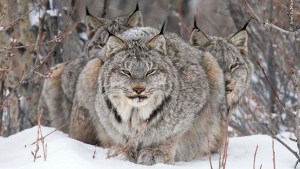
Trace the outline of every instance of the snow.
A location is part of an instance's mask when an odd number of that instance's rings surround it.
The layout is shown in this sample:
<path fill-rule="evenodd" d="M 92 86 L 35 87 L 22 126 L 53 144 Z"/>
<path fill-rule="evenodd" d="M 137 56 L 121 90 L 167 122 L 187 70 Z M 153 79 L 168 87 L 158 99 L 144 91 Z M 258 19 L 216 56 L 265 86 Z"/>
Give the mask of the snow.
<path fill-rule="evenodd" d="M 46 13 L 53 17 L 58 16 L 59 16 L 59 12 L 58 9 L 54 9 L 50 10 L 47 10 Z"/>
<path fill-rule="evenodd" d="M 44 7 L 42 10 L 34 9 L 28 14 L 29 15 L 29 19 L 32 26 L 39 26 L 39 17 L 43 16 L 44 12 Z M 34 6 L 32 3 L 31 3 L 29 3 L 29 6 L 30 10 L 35 7 Z"/>
<path fill-rule="evenodd" d="M 208 157 L 203 157 L 202 159 L 189 162 L 177 162 L 173 165 L 159 164 L 152 166 L 144 166 L 132 163 L 119 157 L 108 159 L 106 157 L 107 149 L 103 149 L 92 145 L 85 144 L 76 140 L 69 138 L 68 135 L 58 131 L 46 137 L 45 142 L 47 145 L 47 159 L 45 162 L 42 157 L 33 162 L 33 157 L 30 152 L 35 150 L 35 145 L 29 145 L 35 141 L 38 127 L 34 127 L 11 136 L 7 138 L 0 137 L 0 159 L 1 169 L 30 169 L 34 168 L 45 169 L 67 169 L 84 169 L 82 168 L 97 169 L 101 168 L 110 169 L 124 169 L 122 168 L 139 169 L 147 168 L 156 169 L 210 169 Z M 269 169 L 273 168 L 272 153 L 272 140 L 269 136 L 263 135 L 253 135 L 253 136 L 229 138 L 229 143 L 227 163 L 226 169 L 253 169 L 253 159 L 256 146 L 258 144 L 258 149 L 256 157 L 256 168 L 258 169 L 262 163 L 262 169 Z M 288 150 L 276 141 L 274 141 L 275 145 L 275 149 L 276 169 L 292 169 L 297 159 Z M 296 144 L 288 139 L 288 134 L 283 134 L 279 137 L 286 137 L 281 139 L 296 151 Z M 218 168 L 219 155 L 213 153 L 212 158 L 213 168 Z M 54 130 L 53 128 L 41 127 L 44 135 Z M 91 158 L 96 148 L 96 159 Z M 42 155 L 41 146 L 38 154 Z"/>

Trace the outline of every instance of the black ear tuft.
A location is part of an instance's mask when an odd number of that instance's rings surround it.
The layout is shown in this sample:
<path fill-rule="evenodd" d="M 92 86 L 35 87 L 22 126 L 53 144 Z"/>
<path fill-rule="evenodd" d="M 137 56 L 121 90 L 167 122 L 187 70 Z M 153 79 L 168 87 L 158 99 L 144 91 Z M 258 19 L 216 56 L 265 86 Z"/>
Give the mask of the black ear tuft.
<path fill-rule="evenodd" d="M 139 6 L 137 2 L 136 7 L 136 8 L 134 12 L 139 11 Z"/>
<path fill-rule="evenodd" d="M 86 16 L 90 16 L 91 15 L 89 11 L 87 5 L 86 7 Z"/>
<path fill-rule="evenodd" d="M 164 22 L 161 29 L 159 34 L 162 35 L 164 34 L 165 25 L 166 21 L 164 21 Z"/>
<path fill-rule="evenodd" d="M 199 29 L 197 25 L 197 23 L 196 14 L 194 17 L 194 28 L 192 29 Z"/>
<path fill-rule="evenodd" d="M 248 20 L 240 31 L 242 30 L 246 30 L 247 27 L 251 20 L 255 18 L 252 18 Z"/>

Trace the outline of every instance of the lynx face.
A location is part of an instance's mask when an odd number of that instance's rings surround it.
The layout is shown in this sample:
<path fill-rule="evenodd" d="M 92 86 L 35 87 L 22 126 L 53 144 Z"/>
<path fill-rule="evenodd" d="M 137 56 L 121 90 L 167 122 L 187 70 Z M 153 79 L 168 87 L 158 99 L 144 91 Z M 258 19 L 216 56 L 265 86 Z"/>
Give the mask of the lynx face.
<path fill-rule="evenodd" d="M 248 47 L 247 43 L 248 39 L 248 35 L 246 31 L 242 30 L 226 38 L 209 36 L 205 35 L 201 30 L 196 27 L 193 31 L 190 40 L 190 44 L 201 50 L 209 52 L 216 58 L 220 66 L 224 72 L 225 81 L 226 85 L 226 92 L 227 102 L 229 107 L 235 107 L 238 102 L 245 91 L 249 86 L 251 76 L 253 72 L 253 66 L 247 55 L 248 51 Z"/>
<path fill-rule="evenodd" d="M 145 120 L 149 118 L 151 114 L 158 106 L 162 104 L 163 100 L 167 97 L 172 85 L 170 81 L 169 82 L 171 72 L 169 67 L 163 59 L 163 54 L 165 49 L 162 49 L 158 47 L 160 45 L 161 37 L 155 37 L 152 39 L 147 41 L 139 40 L 126 42 L 126 41 L 114 36 L 111 36 L 107 44 L 106 54 L 108 58 L 105 63 L 105 65 L 112 65 L 107 67 L 107 70 L 102 69 L 105 73 L 107 77 L 104 82 L 104 90 L 107 97 L 112 104 L 117 110 L 123 121 L 127 121 L 133 112 L 137 112 L 140 119 Z"/>
<path fill-rule="evenodd" d="M 86 45 L 84 50 L 89 59 L 98 56 L 99 50 L 103 48 L 103 47 L 106 43 L 110 34 L 120 34 L 130 28 L 143 26 L 143 19 L 142 15 L 140 11 L 138 11 L 138 6 L 135 11 L 131 14 L 127 16 L 120 17 L 110 20 L 111 19 L 97 18 L 95 16 L 89 15 L 86 18 L 87 32 L 89 40 Z"/>

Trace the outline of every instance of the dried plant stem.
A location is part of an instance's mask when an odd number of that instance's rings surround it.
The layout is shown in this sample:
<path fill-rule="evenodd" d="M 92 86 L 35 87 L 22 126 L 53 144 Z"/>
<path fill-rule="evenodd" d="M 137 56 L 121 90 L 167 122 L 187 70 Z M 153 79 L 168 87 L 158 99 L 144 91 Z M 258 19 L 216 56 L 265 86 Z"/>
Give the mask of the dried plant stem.
<path fill-rule="evenodd" d="M 93 153 L 93 159 L 97 158 L 96 157 L 96 151 L 97 145 L 95 145 L 95 149 Z"/>
<path fill-rule="evenodd" d="M 275 160 L 275 154 L 274 141 L 274 137 L 272 140 L 272 151 L 273 165 L 273 169 L 276 169 Z"/>
<path fill-rule="evenodd" d="M 256 165 L 256 156 L 258 148 L 258 145 L 257 145 L 255 150 L 253 162 L 253 169 L 257 168 L 255 167 Z"/>
<path fill-rule="evenodd" d="M 260 61 L 257 60 L 257 63 L 258 65 L 261 69 L 264 75 L 264 76 L 272 90 L 273 93 L 282 106 L 283 108 L 287 108 L 286 107 L 282 101 L 280 99 L 276 93 L 275 90 L 271 84 L 269 78 L 268 78 L 264 69 L 260 62 Z"/>

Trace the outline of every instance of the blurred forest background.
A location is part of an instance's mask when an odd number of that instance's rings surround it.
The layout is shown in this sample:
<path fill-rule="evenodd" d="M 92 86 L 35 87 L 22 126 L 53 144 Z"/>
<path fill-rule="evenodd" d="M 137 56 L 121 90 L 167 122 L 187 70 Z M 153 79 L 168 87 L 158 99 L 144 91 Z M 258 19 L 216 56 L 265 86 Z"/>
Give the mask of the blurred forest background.
<path fill-rule="evenodd" d="M 251 86 L 234 115 L 230 130 L 231 135 L 248 135 L 268 132 L 260 123 L 264 122 L 268 123 L 274 131 L 294 131 L 297 122 L 296 113 L 299 109 L 300 87 L 299 81 L 300 67 L 300 32 L 292 34 L 286 34 L 263 23 L 271 23 L 285 30 L 293 32 L 300 28 L 300 0 L 246 0 L 218 0 L 90 0 L 83 1 L 77 0 L 0 0 L 0 136 L 8 136 L 37 124 L 37 115 L 39 111 L 37 107 L 44 78 L 52 78 L 49 69 L 57 63 L 66 62 L 79 57 L 87 38 L 85 24 L 86 6 L 92 15 L 100 17 L 112 18 L 131 13 L 135 8 L 137 1 L 144 18 L 144 25 L 159 28 L 166 19 L 167 21 L 166 31 L 178 33 L 184 40 L 188 41 L 193 25 L 194 16 L 196 15 L 198 26 L 202 31 L 209 35 L 226 37 L 242 28 L 245 23 L 256 15 L 262 23 L 252 20 L 247 28 L 249 35 L 249 56 L 255 67 L 255 73 L 251 80 Z M 268 79 L 267 80 L 261 68 L 256 62 L 260 62 Z M 44 114 L 44 125 L 47 125 L 47 114 Z M 282 103 L 275 97 L 275 92 Z M 268 80 L 273 88 L 269 85 Z"/>

